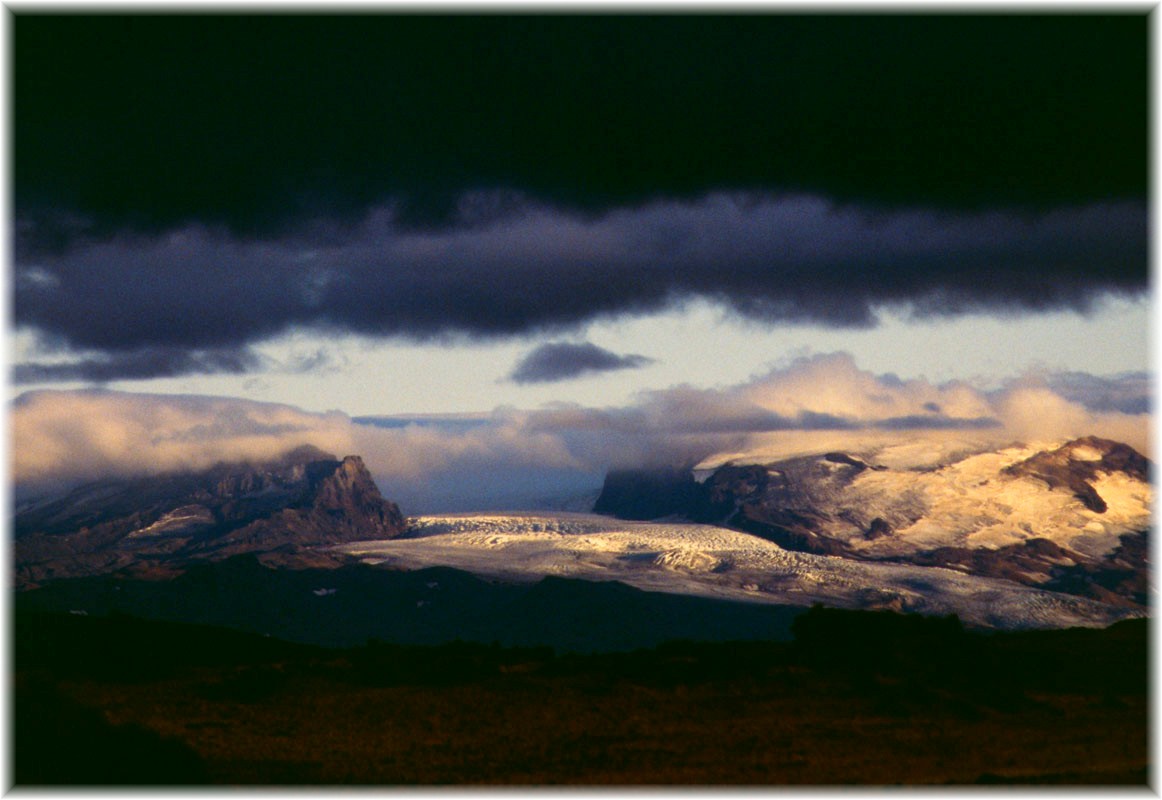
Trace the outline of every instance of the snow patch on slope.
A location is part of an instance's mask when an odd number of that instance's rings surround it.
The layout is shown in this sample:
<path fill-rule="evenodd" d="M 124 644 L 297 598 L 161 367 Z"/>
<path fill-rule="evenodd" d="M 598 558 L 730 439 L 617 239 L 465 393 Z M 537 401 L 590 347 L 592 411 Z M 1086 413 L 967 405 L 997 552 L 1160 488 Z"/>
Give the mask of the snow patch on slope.
<path fill-rule="evenodd" d="M 131 532 L 128 536 L 134 538 L 190 533 L 200 528 L 211 526 L 215 521 L 213 514 L 209 509 L 201 505 L 185 505 L 164 514 L 157 521 L 143 528 Z"/>
<path fill-rule="evenodd" d="M 846 544 L 859 554 L 870 557 L 903 557 L 941 547 L 987 548 L 994 549 L 1042 538 L 1097 559 L 1117 549 L 1122 535 L 1148 529 L 1152 519 L 1153 490 L 1150 484 L 1121 472 L 1099 472 L 1091 485 L 1109 507 L 1103 512 L 1092 511 L 1067 486 L 1050 487 L 1043 479 L 1030 475 L 1006 474 L 1005 469 L 1061 446 L 1063 442 L 1030 442 L 993 449 L 978 441 L 952 436 L 904 443 L 899 442 L 845 450 L 875 468 L 863 470 L 848 483 L 826 480 L 823 473 L 844 468 L 817 456 L 799 456 L 772 461 L 765 450 L 716 457 L 699 465 L 700 471 L 713 463 L 758 464 L 791 483 L 788 496 L 772 501 L 818 517 L 819 532 Z M 1095 447 L 1080 442 L 1068 450 L 1072 459 L 1088 462 L 1102 461 L 1103 453 Z M 890 526 L 892 534 L 869 539 L 867 533 L 878 517 Z"/>
<path fill-rule="evenodd" d="M 865 472 L 852 481 L 851 494 L 843 499 L 846 504 L 876 507 L 886 519 L 894 511 L 895 499 L 907 495 L 924 508 L 920 517 L 908 525 L 894 527 L 895 535 L 867 543 L 849 535 L 852 545 L 870 554 L 903 555 L 942 546 L 997 548 L 1037 538 L 1046 538 L 1059 545 L 1097 558 L 1116 549 L 1121 535 L 1145 529 L 1151 524 L 1152 486 L 1121 473 L 1101 473 L 1093 486 L 1109 506 L 1104 513 L 1090 510 L 1066 488 L 1049 490 L 1042 480 L 1026 476 L 1004 476 L 1003 469 L 1028 458 L 1045 448 L 1035 445 L 973 455 L 936 470 L 925 472 Z"/>

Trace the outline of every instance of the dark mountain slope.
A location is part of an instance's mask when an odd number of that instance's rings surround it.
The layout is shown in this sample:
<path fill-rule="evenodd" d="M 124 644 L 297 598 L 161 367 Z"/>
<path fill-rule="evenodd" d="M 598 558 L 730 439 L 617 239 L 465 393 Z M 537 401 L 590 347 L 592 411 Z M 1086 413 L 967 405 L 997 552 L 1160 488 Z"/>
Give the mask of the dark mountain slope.
<path fill-rule="evenodd" d="M 57 578 L 100 574 L 126 568 L 138 574 L 171 574 L 201 559 L 217 560 L 246 552 L 266 552 L 273 559 L 296 563 L 309 558 L 313 547 L 357 540 L 394 538 L 405 530 L 405 521 L 397 506 L 382 497 L 358 455 L 339 459 L 307 445 L 276 461 L 263 464 L 222 464 L 204 472 L 93 483 L 56 498 L 19 509 L 14 520 L 16 583 L 18 589 Z"/>
<path fill-rule="evenodd" d="M 1107 501 L 1100 496 L 1092 484 L 1100 473 L 1122 472 L 1129 477 L 1149 482 L 1150 465 L 1146 458 L 1129 446 L 1109 440 L 1088 436 L 1070 442 L 1054 450 L 1041 452 L 1032 457 L 1005 469 L 1006 474 L 1033 477 L 1045 481 L 1050 489 L 1067 488 L 1091 511 L 1102 513 L 1108 509 Z"/>
<path fill-rule="evenodd" d="M 357 564 L 327 569 L 274 569 L 263 565 L 256 555 L 249 554 L 211 563 L 199 563 L 174 580 L 137 580 L 111 575 L 63 580 L 14 596 L 18 611 L 70 611 L 95 618 L 120 613 L 151 619 L 224 626 L 299 642 L 333 646 L 355 646 L 372 639 L 405 644 L 436 644 L 457 640 L 528 646 L 548 646 L 571 651 L 630 650 L 676 639 L 788 639 L 791 623 L 803 608 L 744 603 L 642 591 L 620 583 L 554 578 L 522 584 L 491 581 L 445 566 L 404 572 Z"/>

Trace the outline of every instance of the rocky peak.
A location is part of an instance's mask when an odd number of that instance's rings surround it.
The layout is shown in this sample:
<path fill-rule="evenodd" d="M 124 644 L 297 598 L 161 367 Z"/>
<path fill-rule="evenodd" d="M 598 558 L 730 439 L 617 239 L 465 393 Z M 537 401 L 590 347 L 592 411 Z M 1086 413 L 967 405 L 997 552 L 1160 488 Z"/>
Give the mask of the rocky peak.
<path fill-rule="evenodd" d="M 228 542 L 233 549 L 260 550 L 286 545 L 307 545 L 330 544 L 356 540 L 392 538 L 403 532 L 405 521 L 397 505 L 383 498 L 360 456 L 350 454 L 340 461 L 316 449 L 301 448 L 293 453 L 294 458 L 282 461 L 269 476 L 288 492 L 284 501 L 270 513 L 251 518 L 216 542 L 215 546 Z M 273 494 L 269 492 L 254 499 L 263 502 Z"/>
<path fill-rule="evenodd" d="M 330 468 L 316 485 L 313 494 L 312 509 L 333 515 L 343 515 L 352 520 L 358 520 L 368 524 L 353 526 L 370 534 L 367 538 L 385 538 L 396 535 L 402 530 L 403 520 L 397 505 L 384 499 L 360 456 L 348 455 L 340 462 L 316 462 L 311 466 L 327 464 Z"/>
<path fill-rule="evenodd" d="M 336 456 L 310 444 L 304 444 L 290 451 L 274 463 L 282 465 L 291 466 L 321 461 L 337 461 Z"/>
<path fill-rule="evenodd" d="M 303 445 L 274 460 L 256 463 L 220 463 L 211 469 L 208 474 L 214 484 L 208 489 L 214 497 L 225 499 L 279 492 L 297 495 L 308 492 L 319 477 L 329 475 L 340 462 L 331 454 L 311 445 Z"/>
<path fill-rule="evenodd" d="M 869 467 L 867 463 L 859 459 L 842 452 L 828 452 L 822 458 L 827 462 L 854 467 L 856 468 L 856 473 L 860 472 Z"/>
<path fill-rule="evenodd" d="M 258 464 L 220 464 L 205 472 L 106 482 L 98 493 L 89 486 L 54 501 L 35 512 L 16 516 L 16 558 L 19 575 L 30 579 L 107 571 L 144 560 L 181 565 L 195 559 L 228 557 L 241 552 L 294 552 L 353 540 L 394 538 L 405 530 L 406 523 L 397 505 L 383 498 L 360 456 L 338 458 L 308 445 L 275 460 Z"/>

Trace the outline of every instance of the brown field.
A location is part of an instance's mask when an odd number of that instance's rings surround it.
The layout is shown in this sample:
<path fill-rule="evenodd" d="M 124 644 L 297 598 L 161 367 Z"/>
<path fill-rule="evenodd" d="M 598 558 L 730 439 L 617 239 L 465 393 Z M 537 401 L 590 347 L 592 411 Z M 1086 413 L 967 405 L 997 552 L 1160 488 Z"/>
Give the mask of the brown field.
<path fill-rule="evenodd" d="M 563 656 L 544 650 L 512 650 L 482 645 L 406 648 L 378 645 L 352 650 L 249 653 L 235 663 L 169 664 L 129 671 L 126 678 L 95 664 L 54 664 L 41 638 L 36 658 L 17 659 L 16 784 L 60 783 L 478 785 L 840 785 L 1020 783 L 1145 785 L 1149 779 L 1145 624 L 1138 622 L 1106 630 L 961 638 L 953 648 L 886 658 L 883 650 L 777 643 L 738 645 L 676 645 L 628 654 Z M 91 765 L 69 761 L 77 751 L 90 753 Z"/>

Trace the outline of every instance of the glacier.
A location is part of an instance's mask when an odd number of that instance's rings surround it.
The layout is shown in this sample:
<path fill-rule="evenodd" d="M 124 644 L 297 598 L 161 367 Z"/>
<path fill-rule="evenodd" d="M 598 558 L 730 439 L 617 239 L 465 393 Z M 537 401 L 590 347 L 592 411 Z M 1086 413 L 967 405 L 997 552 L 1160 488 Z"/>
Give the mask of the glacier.
<path fill-rule="evenodd" d="M 957 614 L 967 626 L 1006 630 L 1075 627 L 1103 627 L 1125 618 L 1145 616 L 1145 611 L 937 567 L 858 561 L 846 558 L 789 551 L 761 537 L 717 526 L 676 521 L 631 522 L 592 514 L 518 512 L 425 516 L 409 519 L 408 531 L 402 538 L 348 542 L 330 549 L 363 562 L 398 569 L 446 566 L 501 580 L 534 581 L 550 575 L 595 580 L 617 580 L 640 589 L 760 603 L 808 606 L 818 603 L 841 608 L 886 609 L 930 615 Z"/>

